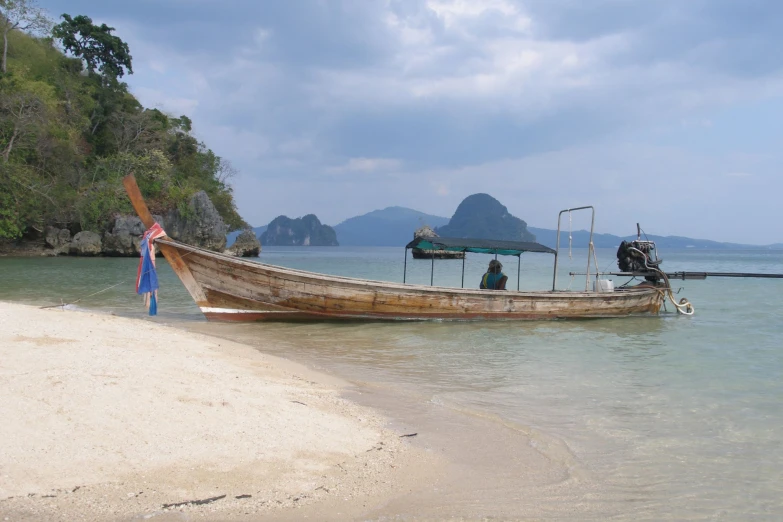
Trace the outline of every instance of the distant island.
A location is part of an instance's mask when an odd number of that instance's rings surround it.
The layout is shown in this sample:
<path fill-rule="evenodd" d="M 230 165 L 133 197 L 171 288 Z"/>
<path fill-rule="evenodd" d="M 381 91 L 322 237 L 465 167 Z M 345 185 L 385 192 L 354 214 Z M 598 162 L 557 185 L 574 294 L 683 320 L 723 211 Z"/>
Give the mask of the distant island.
<path fill-rule="evenodd" d="M 379 246 L 404 245 L 413 239 L 413 232 L 417 229 L 426 225 L 433 228 L 447 224 L 449 219 L 402 207 L 396 206 L 375 211 L 348 219 L 335 226 L 334 230 L 341 245 L 360 246 Z"/>
<path fill-rule="evenodd" d="M 339 246 L 335 231 L 332 227 L 322 224 L 315 214 L 310 214 L 300 218 L 292 219 L 285 216 L 279 216 L 272 221 L 261 235 L 260 240 L 262 246 Z"/>
<path fill-rule="evenodd" d="M 333 227 L 336 236 L 334 241 L 344 246 L 389 246 L 402 247 L 411 240 L 416 229 L 428 224 L 442 237 L 470 237 L 535 241 L 555 249 L 557 230 L 528 226 L 524 221 L 510 214 L 505 206 L 488 194 L 475 194 L 464 199 L 451 219 L 399 206 L 388 207 L 350 218 Z M 687 248 L 724 250 L 761 249 L 782 250 L 783 244 L 755 245 L 721 242 L 677 236 L 647 235 L 661 248 L 683 249 Z M 596 232 L 593 239 L 596 248 L 617 248 L 622 241 L 635 239 L 635 235 L 621 236 Z M 589 240 L 589 231 L 579 230 L 571 232 L 573 248 L 587 248 Z M 569 232 L 561 230 L 560 241 L 561 247 L 569 244 Z M 259 236 L 267 230 L 267 225 L 252 229 Z M 238 232 L 228 235 L 228 245 L 233 242 Z"/>
<path fill-rule="evenodd" d="M 536 241 L 535 235 L 529 232 L 524 221 L 510 214 L 505 206 L 488 194 L 478 193 L 467 197 L 460 203 L 449 223 L 436 229 L 437 235 L 445 237 L 492 239 L 514 241 Z"/>
<path fill-rule="evenodd" d="M 656 242 L 657 247 L 662 248 L 681 249 L 690 248 L 703 249 L 736 250 L 770 249 L 774 250 L 783 249 L 783 244 L 755 245 L 721 242 L 703 239 L 697 239 L 679 236 L 664 236 L 649 234 L 643 234 L 643 239 L 646 238 Z M 636 235 L 620 236 L 610 234 L 594 233 L 593 243 L 596 248 L 617 248 L 621 242 L 636 239 Z M 555 248 L 557 236 L 556 230 L 531 227 L 530 230 L 537 235 L 539 243 Z M 571 232 L 572 240 L 572 246 L 578 248 L 588 248 L 590 231 L 580 230 Z M 560 246 L 567 246 L 569 242 L 569 232 L 560 230 Z"/>

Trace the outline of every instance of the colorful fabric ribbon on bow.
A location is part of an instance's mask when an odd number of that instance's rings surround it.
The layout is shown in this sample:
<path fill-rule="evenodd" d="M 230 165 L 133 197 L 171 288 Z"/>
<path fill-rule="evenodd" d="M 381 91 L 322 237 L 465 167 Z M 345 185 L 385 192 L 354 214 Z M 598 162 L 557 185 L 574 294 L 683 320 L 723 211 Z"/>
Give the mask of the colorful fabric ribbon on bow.
<path fill-rule="evenodd" d="M 140 248 L 140 260 L 137 273 L 136 286 L 136 292 L 144 297 L 145 305 L 149 311 L 149 315 L 153 316 L 157 314 L 157 291 L 159 287 L 155 264 L 155 249 L 153 243 L 155 239 L 166 236 L 165 232 L 159 224 L 156 223 L 146 231 L 142 238 Z"/>

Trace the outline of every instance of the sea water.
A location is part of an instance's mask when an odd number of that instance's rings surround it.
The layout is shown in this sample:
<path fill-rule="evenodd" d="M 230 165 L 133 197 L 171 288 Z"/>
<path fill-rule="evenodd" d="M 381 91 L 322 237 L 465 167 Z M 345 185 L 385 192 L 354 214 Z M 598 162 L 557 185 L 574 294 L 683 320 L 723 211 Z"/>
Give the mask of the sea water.
<path fill-rule="evenodd" d="M 423 504 L 411 497 L 405 506 L 390 507 L 390 513 L 405 516 L 479 516 L 565 518 L 778 520 L 783 516 L 783 280 L 710 278 L 703 281 L 673 281 L 673 287 L 692 302 L 697 313 L 690 318 L 670 312 L 657 317 L 539 322 L 320 323 L 304 324 L 274 323 L 231 325 L 206 323 L 173 273 L 161 262 L 160 314 L 152 319 L 259 345 L 259 349 L 340 375 L 357 384 L 356 397 L 386 409 L 401 427 L 418 432 L 422 441 L 462 462 L 462 480 L 442 484 L 440 501 L 434 487 Z M 79 307 L 145 318 L 143 307 L 133 292 L 136 260 L 103 258 L 0 258 L 0 299 L 37 304 L 73 303 Z M 401 282 L 405 265 L 402 248 L 265 248 L 259 261 L 324 273 Z M 691 249 L 663 253 L 665 270 L 783 273 L 783 251 L 708 251 Z M 409 283 L 462 286 L 463 260 L 412 260 L 408 255 L 405 278 Z M 530 481 L 536 471 L 516 466 L 512 441 L 501 433 L 511 428 L 564 473 Z M 552 255 L 523 254 L 519 287 L 525 290 L 552 288 Z M 586 272 L 586 251 L 561 252 L 557 288 L 583 289 L 590 281 L 569 272 Z M 476 288 L 490 256 L 469 255 L 465 262 L 464 286 Z M 517 258 L 501 257 L 510 288 L 517 288 Z M 597 251 L 599 270 L 615 269 L 614 251 Z M 626 282 L 614 277 L 615 287 Z"/>

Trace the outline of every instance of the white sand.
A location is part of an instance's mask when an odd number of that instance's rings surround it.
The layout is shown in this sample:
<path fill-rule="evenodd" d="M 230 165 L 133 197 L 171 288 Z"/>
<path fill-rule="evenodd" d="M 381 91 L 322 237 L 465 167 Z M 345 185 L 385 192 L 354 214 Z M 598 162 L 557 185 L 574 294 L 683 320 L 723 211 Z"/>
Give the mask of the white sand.
<path fill-rule="evenodd" d="M 328 506 L 319 519 L 359 516 L 363 508 L 409 486 L 400 481 L 400 469 L 423 458 L 398 435 L 383 428 L 384 419 L 339 397 L 341 382 L 284 360 L 265 355 L 249 347 L 143 321 L 105 315 L 0 303 L 0 520 L 123 520 L 148 518 L 176 520 L 290 516 L 292 510 Z M 162 506 L 225 495 L 223 499 L 204 505 Z"/>

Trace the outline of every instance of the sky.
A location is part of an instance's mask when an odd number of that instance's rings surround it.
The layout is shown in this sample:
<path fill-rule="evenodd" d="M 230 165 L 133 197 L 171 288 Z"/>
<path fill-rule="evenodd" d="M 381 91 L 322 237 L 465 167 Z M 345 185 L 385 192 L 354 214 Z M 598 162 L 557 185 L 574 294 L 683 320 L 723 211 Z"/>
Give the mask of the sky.
<path fill-rule="evenodd" d="M 39 0 L 52 16 L 84 14 L 110 26 L 131 48 L 134 74 L 126 78 L 130 89 L 145 106 L 193 118 L 195 135 L 240 172 L 232 181 L 239 212 L 251 224 L 259 227 L 281 214 L 296 217 L 313 212 L 327 225 L 380 208 L 398 205 L 450 218 L 461 200 L 477 191 L 491 194 L 531 226 L 555 229 L 559 210 L 584 205 L 596 206 L 596 231 L 631 236 L 638 221 L 647 233 L 759 244 L 783 242 L 780 206 L 783 182 L 783 3 L 778 0 L 207 0 Z M 574 214 L 574 228 L 589 227 L 589 216 Z"/>

